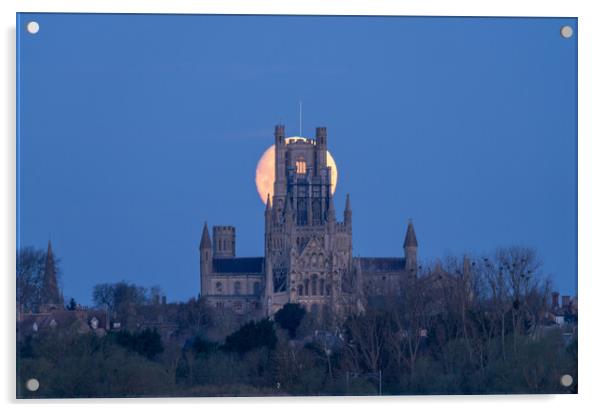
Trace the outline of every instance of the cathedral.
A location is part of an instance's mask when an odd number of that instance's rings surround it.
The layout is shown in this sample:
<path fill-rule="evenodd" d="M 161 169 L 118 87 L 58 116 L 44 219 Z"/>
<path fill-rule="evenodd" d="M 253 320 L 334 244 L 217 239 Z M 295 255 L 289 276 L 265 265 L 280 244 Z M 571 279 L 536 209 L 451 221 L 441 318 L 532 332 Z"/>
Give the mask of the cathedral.
<path fill-rule="evenodd" d="M 319 126 L 314 139 L 302 138 L 285 138 L 285 127 L 279 124 L 275 128 L 275 178 L 272 198 L 268 197 L 265 210 L 265 252 L 263 257 L 236 257 L 236 232 L 233 226 L 214 226 L 210 235 L 207 224 L 204 225 L 200 245 L 200 272 L 201 294 L 215 308 L 229 308 L 239 314 L 257 313 L 270 316 L 287 303 L 298 303 L 311 312 L 318 315 L 327 309 L 339 313 L 350 310 L 360 310 L 367 296 L 384 295 L 400 287 L 404 278 L 416 275 L 418 246 L 413 224 L 409 221 L 403 245 L 404 257 L 353 257 L 352 210 L 349 194 L 346 198 L 343 221 L 337 221 L 331 186 L 331 167 L 327 166 L 327 129 Z"/>

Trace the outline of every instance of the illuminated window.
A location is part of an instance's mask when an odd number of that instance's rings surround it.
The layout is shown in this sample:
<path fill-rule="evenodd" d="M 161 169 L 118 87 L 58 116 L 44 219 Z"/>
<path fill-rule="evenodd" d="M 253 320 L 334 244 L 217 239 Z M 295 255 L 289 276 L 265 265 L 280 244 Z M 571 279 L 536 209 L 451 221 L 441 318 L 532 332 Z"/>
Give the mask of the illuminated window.
<path fill-rule="evenodd" d="M 297 174 L 306 174 L 306 163 L 303 157 L 299 157 L 296 162 L 296 170 Z"/>

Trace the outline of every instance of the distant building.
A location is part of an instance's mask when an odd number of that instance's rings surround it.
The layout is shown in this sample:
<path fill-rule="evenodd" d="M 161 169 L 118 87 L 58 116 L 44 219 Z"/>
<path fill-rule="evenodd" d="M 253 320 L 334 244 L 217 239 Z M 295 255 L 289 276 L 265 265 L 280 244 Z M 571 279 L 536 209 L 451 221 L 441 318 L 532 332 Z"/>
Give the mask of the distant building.
<path fill-rule="evenodd" d="M 309 311 L 320 314 L 326 307 L 336 312 L 361 307 L 363 295 L 387 293 L 399 287 L 405 277 L 416 276 L 418 244 L 413 223 L 409 221 L 403 245 L 404 256 L 386 258 L 352 257 L 352 210 L 349 194 L 346 198 L 343 221 L 337 221 L 331 187 L 331 169 L 327 164 L 327 131 L 325 127 L 317 127 L 315 139 L 301 138 L 285 138 L 285 127 L 278 124 L 275 128 L 275 178 L 273 198 L 268 198 L 264 215 L 265 225 L 264 257 L 236 257 L 236 234 L 233 226 L 214 226 L 212 239 L 206 223 L 203 229 L 200 245 L 200 272 L 201 294 L 216 308 L 228 307 L 241 314 L 256 311 L 263 315 L 271 315 L 288 302 L 300 303 Z"/>

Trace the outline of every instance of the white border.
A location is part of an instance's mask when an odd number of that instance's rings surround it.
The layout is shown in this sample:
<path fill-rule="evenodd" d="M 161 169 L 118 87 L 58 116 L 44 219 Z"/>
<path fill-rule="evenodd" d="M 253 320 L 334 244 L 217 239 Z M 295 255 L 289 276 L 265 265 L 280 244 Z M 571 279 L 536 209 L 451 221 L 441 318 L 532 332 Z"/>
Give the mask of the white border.
<path fill-rule="evenodd" d="M 352 410 L 364 410 L 372 405 L 380 409 L 469 410 L 507 411 L 511 409 L 570 410 L 601 403 L 599 348 L 602 341 L 597 315 L 601 313 L 599 296 L 602 265 L 595 253 L 600 250 L 602 229 L 600 218 L 602 207 L 600 192 L 602 171 L 600 163 L 602 131 L 601 82 L 602 20 L 595 1 L 517 0 L 495 1 L 461 0 L 450 1 L 403 0 L 289 0 L 285 1 L 215 0 L 208 1 L 162 0 L 88 0 L 84 2 L 69 0 L 4 0 L 0 2 L 3 34 L 1 61 L 3 97 L 0 101 L 0 123 L 4 133 L 1 141 L 0 184 L 3 235 L 0 239 L 0 259 L 3 269 L 3 334 L 0 340 L 3 372 L 0 376 L 3 401 L 14 406 L 14 364 L 14 335 L 15 177 L 15 12 L 213 13 L 218 14 L 306 14 L 511 16 L 555 16 L 579 18 L 579 252 L 580 331 L 579 396 L 453 397 L 361 398 L 228 399 L 53 401 L 24 403 L 26 408 L 43 408 L 47 410 L 118 408 L 135 407 L 162 411 L 168 404 L 177 403 L 179 408 L 194 409 L 229 409 L 294 410 L 346 408 Z"/>

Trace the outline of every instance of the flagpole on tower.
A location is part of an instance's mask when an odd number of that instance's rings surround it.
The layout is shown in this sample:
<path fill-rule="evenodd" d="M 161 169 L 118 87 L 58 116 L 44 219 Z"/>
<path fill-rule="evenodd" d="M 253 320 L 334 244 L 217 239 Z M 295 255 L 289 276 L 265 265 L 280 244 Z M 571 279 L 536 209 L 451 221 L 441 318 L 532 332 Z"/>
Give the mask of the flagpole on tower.
<path fill-rule="evenodd" d="M 299 136 L 302 137 L 302 101 L 299 101 Z"/>

